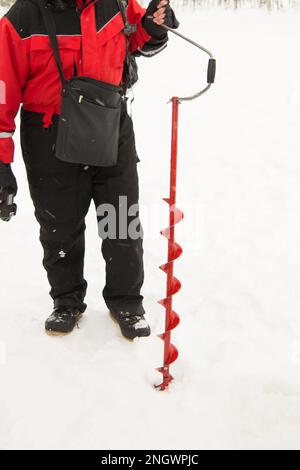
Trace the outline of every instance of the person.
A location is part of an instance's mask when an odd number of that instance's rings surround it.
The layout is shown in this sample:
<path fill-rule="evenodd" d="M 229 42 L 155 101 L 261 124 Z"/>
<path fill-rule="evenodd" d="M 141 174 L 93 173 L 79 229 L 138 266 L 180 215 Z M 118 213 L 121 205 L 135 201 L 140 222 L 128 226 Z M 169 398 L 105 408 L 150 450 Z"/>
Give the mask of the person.
<path fill-rule="evenodd" d="M 21 147 L 36 218 L 40 226 L 40 241 L 44 251 L 43 264 L 51 287 L 50 294 L 54 303 L 54 310 L 45 322 L 46 332 L 52 334 L 66 334 L 72 331 L 87 307 L 84 301 L 88 283 L 84 280 L 85 218 L 92 199 L 97 209 L 98 222 L 103 221 L 103 214 L 98 208 L 108 204 L 114 207 L 117 221 L 121 208 L 120 197 L 126 197 L 128 208 L 138 205 L 139 194 L 137 164 L 139 160 L 137 153 L 132 119 L 127 110 L 127 98 L 125 93 L 122 100 L 117 163 L 112 166 L 97 166 L 66 162 L 56 157 L 55 150 L 61 105 L 61 81 L 41 11 L 39 2 L 44 2 L 54 19 L 60 59 L 66 80 L 78 75 L 115 85 L 122 85 L 128 82 L 129 67 L 125 67 L 126 58 L 130 57 L 134 65 L 135 57 L 152 57 L 167 47 L 168 35 L 162 24 L 177 28 L 179 24 L 168 0 L 151 0 L 147 8 L 143 8 L 136 0 L 127 0 L 126 13 L 128 23 L 134 26 L 128 39 L 128 57 L 126 53 L 126 36 L 124 32 L 124 17 L 117 0 L 17 0 L 0 21 L 0 217 L 7 221 L 7 207 L 16 208 L 7 198 L 17 194 L 17 183 L 11 167 L 13 161 L 14 147 L 12 138 L 15 128 L 15 118 L 21 104 Z M 134 215 L 127 214 L 126 230 L 133 221 L 139 229 L 139 237 L 120 236 L 118 229 L 116 237 L 102 237 L 102 252 L 106 265 L 106 279 L 103 296 L 111 315 L 118 323 L 124 336 L 130 339 L 150 335 L 150 327 L 145 318 L 141 289 L 144 281 L 142 232 L 138 210 Z"/>

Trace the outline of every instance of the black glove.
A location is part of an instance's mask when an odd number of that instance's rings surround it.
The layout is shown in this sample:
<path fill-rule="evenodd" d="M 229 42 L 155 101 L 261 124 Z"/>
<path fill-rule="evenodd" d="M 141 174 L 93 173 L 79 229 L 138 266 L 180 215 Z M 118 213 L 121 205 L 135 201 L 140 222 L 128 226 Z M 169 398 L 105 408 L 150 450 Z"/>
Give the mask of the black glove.
<path fill-rule="evenodd" d="M 9 221 L 12 216 L 16 214 L 16 204 L 13 203 L 13 198 L 17 192 L 17 183 L 14 175 L 9 164 L 5 164 L 0 161 L 0 219 L 5 221 Z"/>
<path fill-rule="evenodd" d="M 161 0 L 152 0 L 149 4 L 145 14 L 142 20 L 142 25 L 148 34 L 153 37 L 159 39 L 167 35 L 167 31 L 161 26 L 155 23 L 152 18 L 147 18 L 153 15 L 157 9 L 157 7 Z M 165 17 L 164 24 L 174 29 L 178 28 L 180 23 L 178 21 L 172 8 L 167 4 L 165 11 Z"/>

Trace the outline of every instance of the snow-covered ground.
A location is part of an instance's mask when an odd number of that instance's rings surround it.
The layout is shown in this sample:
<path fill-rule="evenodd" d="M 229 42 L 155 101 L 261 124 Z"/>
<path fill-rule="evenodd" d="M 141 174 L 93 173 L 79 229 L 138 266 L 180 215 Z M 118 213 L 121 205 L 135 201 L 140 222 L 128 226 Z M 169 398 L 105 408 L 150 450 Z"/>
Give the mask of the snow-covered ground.
<path fill-rule="evenodd" d="M 184 287 L 173 302 L 183 321 L 173 336 L 181 356 L 172 369 L 176 379 L 168 392 L 158 393 L 152 387 L 160 378 L 154 369 L 161 364 L 162 344 L 155 336 L 132 344 L 122 339 L 116 326 L 109 317 L 101 296 L 104 274 L 94 212 L 88 215 L 86 274 L 89 281 L 88 310 L 80 328 L 65 338 L 47 337 L 43 330 L 44 321 L 51 309 L 47 282 L 41 264 L 42 255 L 17 137 L 15 171 L 19 180 L 18 215 L 11 223 L 1 225 L 0 260 L 0 448 L 52 449 L 223 448 L 300 448 L 300 110 L 299 11 L 269 13 L 256 9 L 235 11 L 219 9 L 197 10 L 182 9 L 179 14 L 181 30 L 213 50 L 218 62 L 217 82 L 210 92 L 197 101 L 181 105 L 178 188 L 178 204 L 187 214 L 178 231 L 178 239 L 184 247 L 184 255 L 176 264 L 176 272 Z M 166 258 L 166 242 L 157 233 L 167 222 L 167 208 L 159 198 L 167 196 L 171 108 L 165 101 L 173 95 L 196 91 L 205 81 L 206 57 L 173 36 L 168 49 L 155 59 L 140 59 L 140 83 L 135 91 L 134 119 L 140 158 L 141 199 L 145 232 L 145 260 L 146 264 L 145 305 L 155 334 L 163 330 L 163 310 L 155 301 L 164 296 L 165 278 L 157 268 Z"/>

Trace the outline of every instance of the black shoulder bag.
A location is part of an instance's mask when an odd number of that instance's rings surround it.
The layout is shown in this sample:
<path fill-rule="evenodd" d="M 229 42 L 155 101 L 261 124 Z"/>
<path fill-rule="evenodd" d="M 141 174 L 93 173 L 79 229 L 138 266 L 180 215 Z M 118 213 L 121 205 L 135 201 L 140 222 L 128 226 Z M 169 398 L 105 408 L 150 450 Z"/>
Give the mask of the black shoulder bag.
<path fill-rule="evenodd" d="M 56 145 L 56 157 L 66 162 L 77 163 L 94 166 L 109 167 L 117 165 L 118 156 L 119 132 L 122 101 L 122 88 L 111 84 L 87 77 L 75 76 L 68 80 L 65 79 L 58 48 L 54 18 L 44 2 L 39 1 L 40 8 L 53 51 L 62 84 L 62 106 L 58 124 L 58 131 Z"/>

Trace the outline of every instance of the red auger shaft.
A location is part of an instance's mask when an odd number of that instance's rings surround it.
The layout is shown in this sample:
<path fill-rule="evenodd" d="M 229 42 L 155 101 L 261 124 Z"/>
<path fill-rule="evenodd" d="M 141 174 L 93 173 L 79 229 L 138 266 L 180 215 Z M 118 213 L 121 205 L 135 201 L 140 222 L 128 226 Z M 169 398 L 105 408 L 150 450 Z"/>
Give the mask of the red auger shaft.
<path fill-rule="evenodd" d="M 166 297 L 158 302 L 165 308 L 165 332 L 158 336 L 164 341 L 164 365 L 157 370 L 163 374 L 163 382 L 156 387 L 161 390 L 165 390 L 173 379 L 170 373 L 170 365 L 178 358 L 178 351 L 171 341 L 171 331 L 176 328 L 180 321 L 178 314 L 173 309 L 173 296 L 180 290 L 181 286 L 180 282 L 174 275 L 174 262 L 182 253 L 182 248 L 175 242 L 175 225 L 183 219 L 183 214 L 176 206 L 177 159 L 178 147 L 178 121 L 179 103 L 184 102 L 191 101 L 201 96 L 209 90 L 215 79 L 216 67 L 216 62 L 211 52 L 207 49 L 169 26 L 162 24 L 161 26 L 202 51 L 206 53 L 209 57 L 207 72 L 207 85 L 198 92 L 192 95 L 183 97 L 172 97 L 172 139 L 171 154 L 170 175 L 170 195 L 165 200 L 169 205 L 169 227 L 161 231 L 161 234 L 168 239 L 168 261 L 159 268 L 167 274 L 167 280 Z"/>
<path fill-rule="evenodd" d="M 167 274 L 166 297 L 158 302 L 165 307 L 165 331 L 160 337 L 164 342 L 164 360 L 163 367 L 158 369 L 163 375 L 163 382 L 157 387 L 162 390 L 166 389 L 173 378 L 170 373 L 170 365 L 178 358 L 178 350 L 171 342 L 171 332 L 179 323 L 179 316 L 173 309 L 173 295 L 179 291 L 181 285 L 178 279 L 174 277 L 174 261 L 182 254 L 182 249 L 175 241 L 175 225 L 182 220 L 183 214 L 180 210 L 176 208 L 176 193 L 177 171 L 178 137 L 178 117 L 180 100 L 176 97 L 172 97 L 172 126 L 171 149 L 170 176 L 170 189 L 169 198 L 165 199 L 169 206 L 169 226 L 160 233 L 168 239 L 168 258 L 167 263 L 159 267 Z"/>

